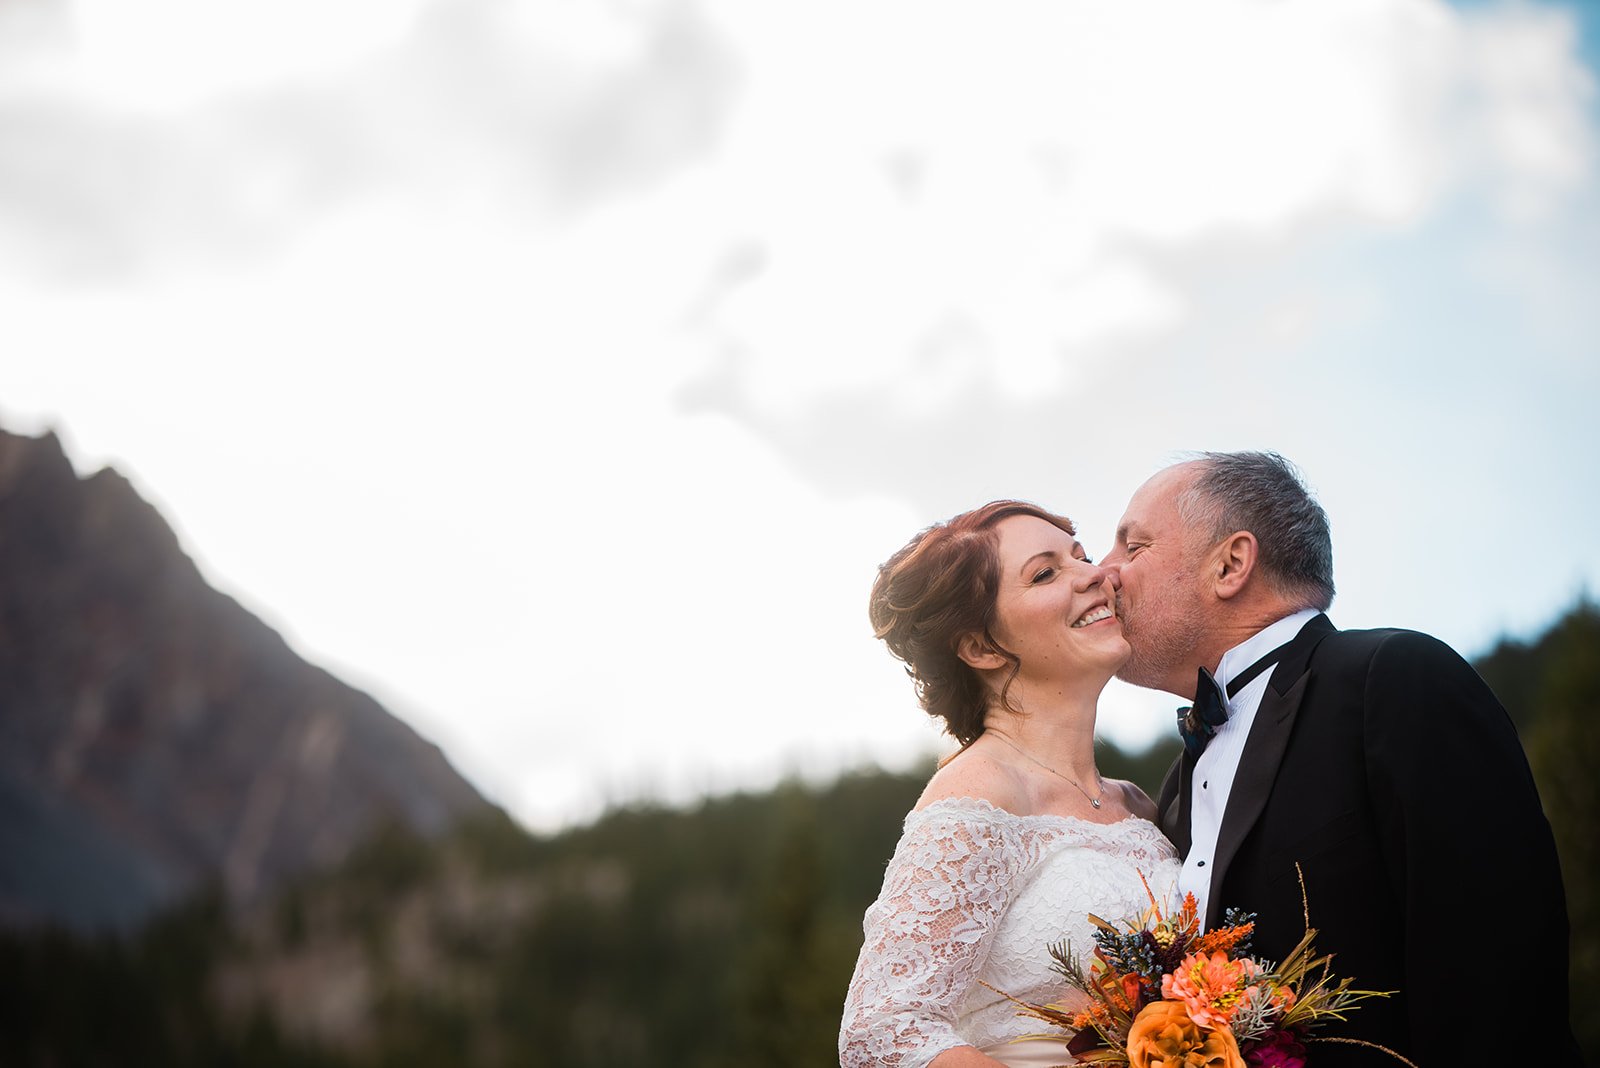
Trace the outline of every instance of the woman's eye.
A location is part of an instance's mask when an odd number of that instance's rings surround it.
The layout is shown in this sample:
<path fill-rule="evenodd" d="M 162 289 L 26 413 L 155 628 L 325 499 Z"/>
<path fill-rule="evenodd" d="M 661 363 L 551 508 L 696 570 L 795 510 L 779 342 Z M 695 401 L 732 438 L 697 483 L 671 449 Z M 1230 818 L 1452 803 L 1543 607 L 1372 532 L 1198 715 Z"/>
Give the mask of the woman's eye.
<path fill-rule="evenodd" d="M 1045 567 L 1034 575 L 1032 581 L 1036 584 L 1044 581 L 1048 581 L 1055 573 L 1054 567 Z"/>

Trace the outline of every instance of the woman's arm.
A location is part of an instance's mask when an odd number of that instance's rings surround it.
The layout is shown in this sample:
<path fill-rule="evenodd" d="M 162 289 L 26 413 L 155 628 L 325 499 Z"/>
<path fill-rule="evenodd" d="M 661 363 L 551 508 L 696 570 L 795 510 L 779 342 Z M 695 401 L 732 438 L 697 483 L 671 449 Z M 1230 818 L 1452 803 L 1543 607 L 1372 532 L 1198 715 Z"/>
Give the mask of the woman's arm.
<path fill-rule="evenodd" d="M 1021 850 L 1009 828 L 949 812 L 914 813 L 888 868 L 882 893 L 866 914 L 864 942 L 846 1000 L 839 1041 L 840 1063 L 845 1068 L 928 1068 L 987 1068 L 999 1064 L 966 1043 L 954 1028 L 962 1005 L 984 966 L 995 929 L 1009 904 Z"/>

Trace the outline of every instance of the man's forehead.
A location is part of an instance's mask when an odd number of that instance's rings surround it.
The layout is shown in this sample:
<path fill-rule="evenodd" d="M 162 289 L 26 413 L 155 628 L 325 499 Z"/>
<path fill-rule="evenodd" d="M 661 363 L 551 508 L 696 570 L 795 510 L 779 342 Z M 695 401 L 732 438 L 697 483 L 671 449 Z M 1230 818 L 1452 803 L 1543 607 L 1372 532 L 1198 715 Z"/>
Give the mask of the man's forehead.
<path fill-rule="evenodd" d="M 1192 480 L 1196 473 L 1193 463 L 1184 463 L 1163 469 L 1146 481 L 1134 494 L 1123 522 L 1130 525 L 1142 521 L 1150 521 L 1160 514 L 1176 507 L 1176 499 Z"/>

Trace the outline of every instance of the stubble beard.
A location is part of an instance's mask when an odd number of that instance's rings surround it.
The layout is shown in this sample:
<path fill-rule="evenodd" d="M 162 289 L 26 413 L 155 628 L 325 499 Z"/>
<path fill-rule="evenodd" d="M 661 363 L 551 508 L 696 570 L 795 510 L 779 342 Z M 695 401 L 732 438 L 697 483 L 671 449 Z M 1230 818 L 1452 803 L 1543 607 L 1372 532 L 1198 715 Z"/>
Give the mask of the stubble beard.
<path fill-rule="evenodd" d="M 1205 613 L 1198 604 L 1154 603 L 1128 613 L 1119 594 L 1117 612 L 1122 620 L 1124 635 L 1132 651 L 1130 657 L 1116 675 L 1122 681 L 1141 687 L 1172 692 L 1192 698 L 1193 679 L 1192 674 L 1197 661 L 1194 652 L 1203 633 Z M 1180 691 L 1170 690 L 1174 686 L 1180 687 Z"/>

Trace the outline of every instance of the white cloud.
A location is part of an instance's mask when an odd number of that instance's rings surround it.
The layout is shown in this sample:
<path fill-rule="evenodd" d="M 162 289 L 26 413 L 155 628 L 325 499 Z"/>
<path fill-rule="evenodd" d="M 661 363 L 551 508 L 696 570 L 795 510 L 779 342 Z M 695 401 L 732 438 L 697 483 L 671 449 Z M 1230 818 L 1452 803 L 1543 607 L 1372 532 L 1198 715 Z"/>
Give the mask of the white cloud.
<path fill-rule="evenodd" d="M 1464 189 L 1487 185 L 1493 196 L 1528 211 L 1557 202 L 1591 176 L 1594 135 L 1586 116 L 1590 78 L 1576 57 L 1570 15 L 1522 6 L 1466 15 L 1433 0 L 1382 0 L 1329 4 L 1146 2 L 982 7 L 951 3 L 808 5 L 781 13 L 735 2 L 718 7 L 719 23 L 746 56 L 748 90 L 716 167 L 705 175 L 724 225 L 762 250 L 763 269 L 727 292 L 712 317 L 711 342 L 733 353 L 744 411 L 758 420 L 794 418 L 811 404 L 852 393 L 880 395 L 891 407 L 955 333 L 961 357 L 938 364 L 936 397 L 954 403 L 978 383 L 998 383 L 1012 399 L 1061 388 L 1092 359 L 1133 340 L 1182 328 L 1191 296 L 1165 264 L 1219 239 L 1285 242 L 1337 218 L 1395 230 L 1417 226 Z M 918 406 L 938 403 L 920 386 Z"/>
<path fill-rule="evenodd" d="M 1572 19 L 1545 9 L 1516 7 L 1491 11 L 1465 24 L 1466 77 L 1483 110 L 1477 120 L 1482 142 L 1476 147 L 1483 157 L 1498 205 L 1516 219 L 1537 219 L 1553 214 L 1563 199 L 1586 186 L 1593 174 L 1596 144 L 1590 109 L 1595 95 L 1594 73 L 1573 59 L 1577 49 L 1577 29 Z"/>
<path fill-rule="evenodd" d="M 156 113 L 192 107 L 224 92 L 278 91 L 284 84 L 327 77 L 402 41 L 412 32 L 425 0 L 275 0 L 271 3 L 212 3 L 205 0 L 148 0 L 135 6 L 110 0 L 72 0 L 75 52 L 65 83 L 85 95 L 128 112 Z"/>

